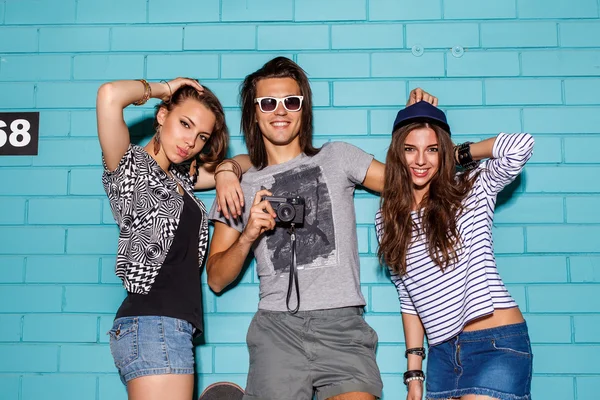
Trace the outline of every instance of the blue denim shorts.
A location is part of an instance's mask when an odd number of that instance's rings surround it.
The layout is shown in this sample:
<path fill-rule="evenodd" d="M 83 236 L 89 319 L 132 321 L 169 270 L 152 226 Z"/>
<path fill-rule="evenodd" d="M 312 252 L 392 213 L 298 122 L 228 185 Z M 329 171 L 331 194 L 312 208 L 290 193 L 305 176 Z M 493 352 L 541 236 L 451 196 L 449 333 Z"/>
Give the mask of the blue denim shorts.
<path fill-rule="evenodd" d="M 139 316 L 137 317 L 124 317 L 115 319 L 112 329 L 108 333 L 110 337 L 110 349 L 121 379 L 124 384 L 135 378 L 150 375 L 173 374 L 194 374 L 194 358 L 192 338 L 194 328 L 189 322 L 179 319 L 157 316 Z"/>
<path fill-rule="evenodd" d="M 486 395 L 501 400 L 531 400 L 530 392 L 532 371 L 532 353 L 526 323 L 522 323 L 475 331 L 463 332 L 456 337 L 438 345 L 429 347 L 426 382 L 427 400 L 445 399 L 472 394 Z"/>

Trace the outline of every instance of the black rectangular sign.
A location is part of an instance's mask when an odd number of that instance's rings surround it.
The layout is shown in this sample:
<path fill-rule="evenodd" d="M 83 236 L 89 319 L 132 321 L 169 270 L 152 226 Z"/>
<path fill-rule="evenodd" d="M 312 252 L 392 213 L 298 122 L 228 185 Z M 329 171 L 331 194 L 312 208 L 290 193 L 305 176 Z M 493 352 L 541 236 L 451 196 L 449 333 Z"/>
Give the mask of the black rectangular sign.
<path fill-rule="evenodd" d="M 5 155 L 38 155 L 39 126 L 39 112 L 20 112 L 0 113 L 0 156 Z"/>

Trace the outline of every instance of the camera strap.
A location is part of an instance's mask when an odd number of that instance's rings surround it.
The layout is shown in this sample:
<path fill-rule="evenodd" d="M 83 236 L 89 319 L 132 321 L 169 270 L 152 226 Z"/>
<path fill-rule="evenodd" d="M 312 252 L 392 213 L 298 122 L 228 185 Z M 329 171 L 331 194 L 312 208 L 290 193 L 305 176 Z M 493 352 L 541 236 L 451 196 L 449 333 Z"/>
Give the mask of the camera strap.
<path fill-rule="evenodd" d="M 296 240 L 295 225 L 293 222 L 289 230 L 291 243 L 291 262 L 289 270 L 289 280 L 287 296 L 286 303 L 287 308 L 290 313 L 295 314 L 299 310 L 300 304 L 300 298 L 298 278 L 297 264 L 296 255 Z M 290 309 L 290 301 L 292 294 L 292 290 L 295 285 L 297 302 L 295 309 Z"/>

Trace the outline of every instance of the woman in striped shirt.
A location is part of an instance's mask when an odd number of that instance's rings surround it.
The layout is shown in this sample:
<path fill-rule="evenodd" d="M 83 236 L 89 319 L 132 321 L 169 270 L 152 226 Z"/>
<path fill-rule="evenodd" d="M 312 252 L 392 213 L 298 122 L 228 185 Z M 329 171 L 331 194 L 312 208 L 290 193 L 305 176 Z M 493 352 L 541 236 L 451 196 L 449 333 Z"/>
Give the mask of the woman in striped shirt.
<path fill-rule="evenodd" d="M 532 357 L 527 327 L 517 305 L 506 289 L 497 271 L 493 250 L 492 227 L 495 204 L 498 193 L 517 177 L 532 154 L 534 139 L 528 134 L 504 134 L 476 143 L 467 143 L 454 147 L 445 114 L 434 106 L 423 101 L 399 111 L 394 125 L 391 144 L 387 156 L 382 206 L 376 217 L 377 234 L 380 241 L 379 257 L 389 268 L 400 298 L 408 364 L 404 379 L 408 387 L 408 400 L 422 399 L 424 376 L 421 363 L 425 357 L 424 336 L 428 338 L 427 399 L 473 399 L 530 400 Z M 463 172 L 456 173 L 456 164 L 462 166 Z"/>

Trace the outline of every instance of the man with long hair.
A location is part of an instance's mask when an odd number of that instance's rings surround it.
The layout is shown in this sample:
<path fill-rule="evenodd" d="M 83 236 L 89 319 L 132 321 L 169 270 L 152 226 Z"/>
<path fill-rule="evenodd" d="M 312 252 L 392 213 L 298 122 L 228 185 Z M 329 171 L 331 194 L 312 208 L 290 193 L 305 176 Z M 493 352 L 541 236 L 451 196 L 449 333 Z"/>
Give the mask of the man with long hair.
<path fill-rule="evenodd" d="M 384 165 L 359 148 L 343 142 L 328 143 L 319 149 L 312 145 L 313 123 L 311 87 L 305 73 L 295 62 L 279 56 L 245 78 L 241 88 L 242 120 L 241 124 L 253 168 L 244 174 L 242 185 L 247 205 L 241 219 L 228 219 L 219 214 L 215 208 L 209 213 L 215 227 L 207 264 L 208 283 L 214 291 L 221 292 L 238 277 L 249 254 L 253 249 L 260 283 L 260 302 L 247 334 L 250 357 L 250 366 L 245 399 L 278 400 L 284 399 L 311 400 L 316 392 L 318 400 L 372 400 L 381 396 L 382 384 L 375 358 L 377 334 L 363 319 L 364 299 L 360 289 L 359 262 L 353 194 L 357 184 L 379 193 L 383 188 Z"/>

